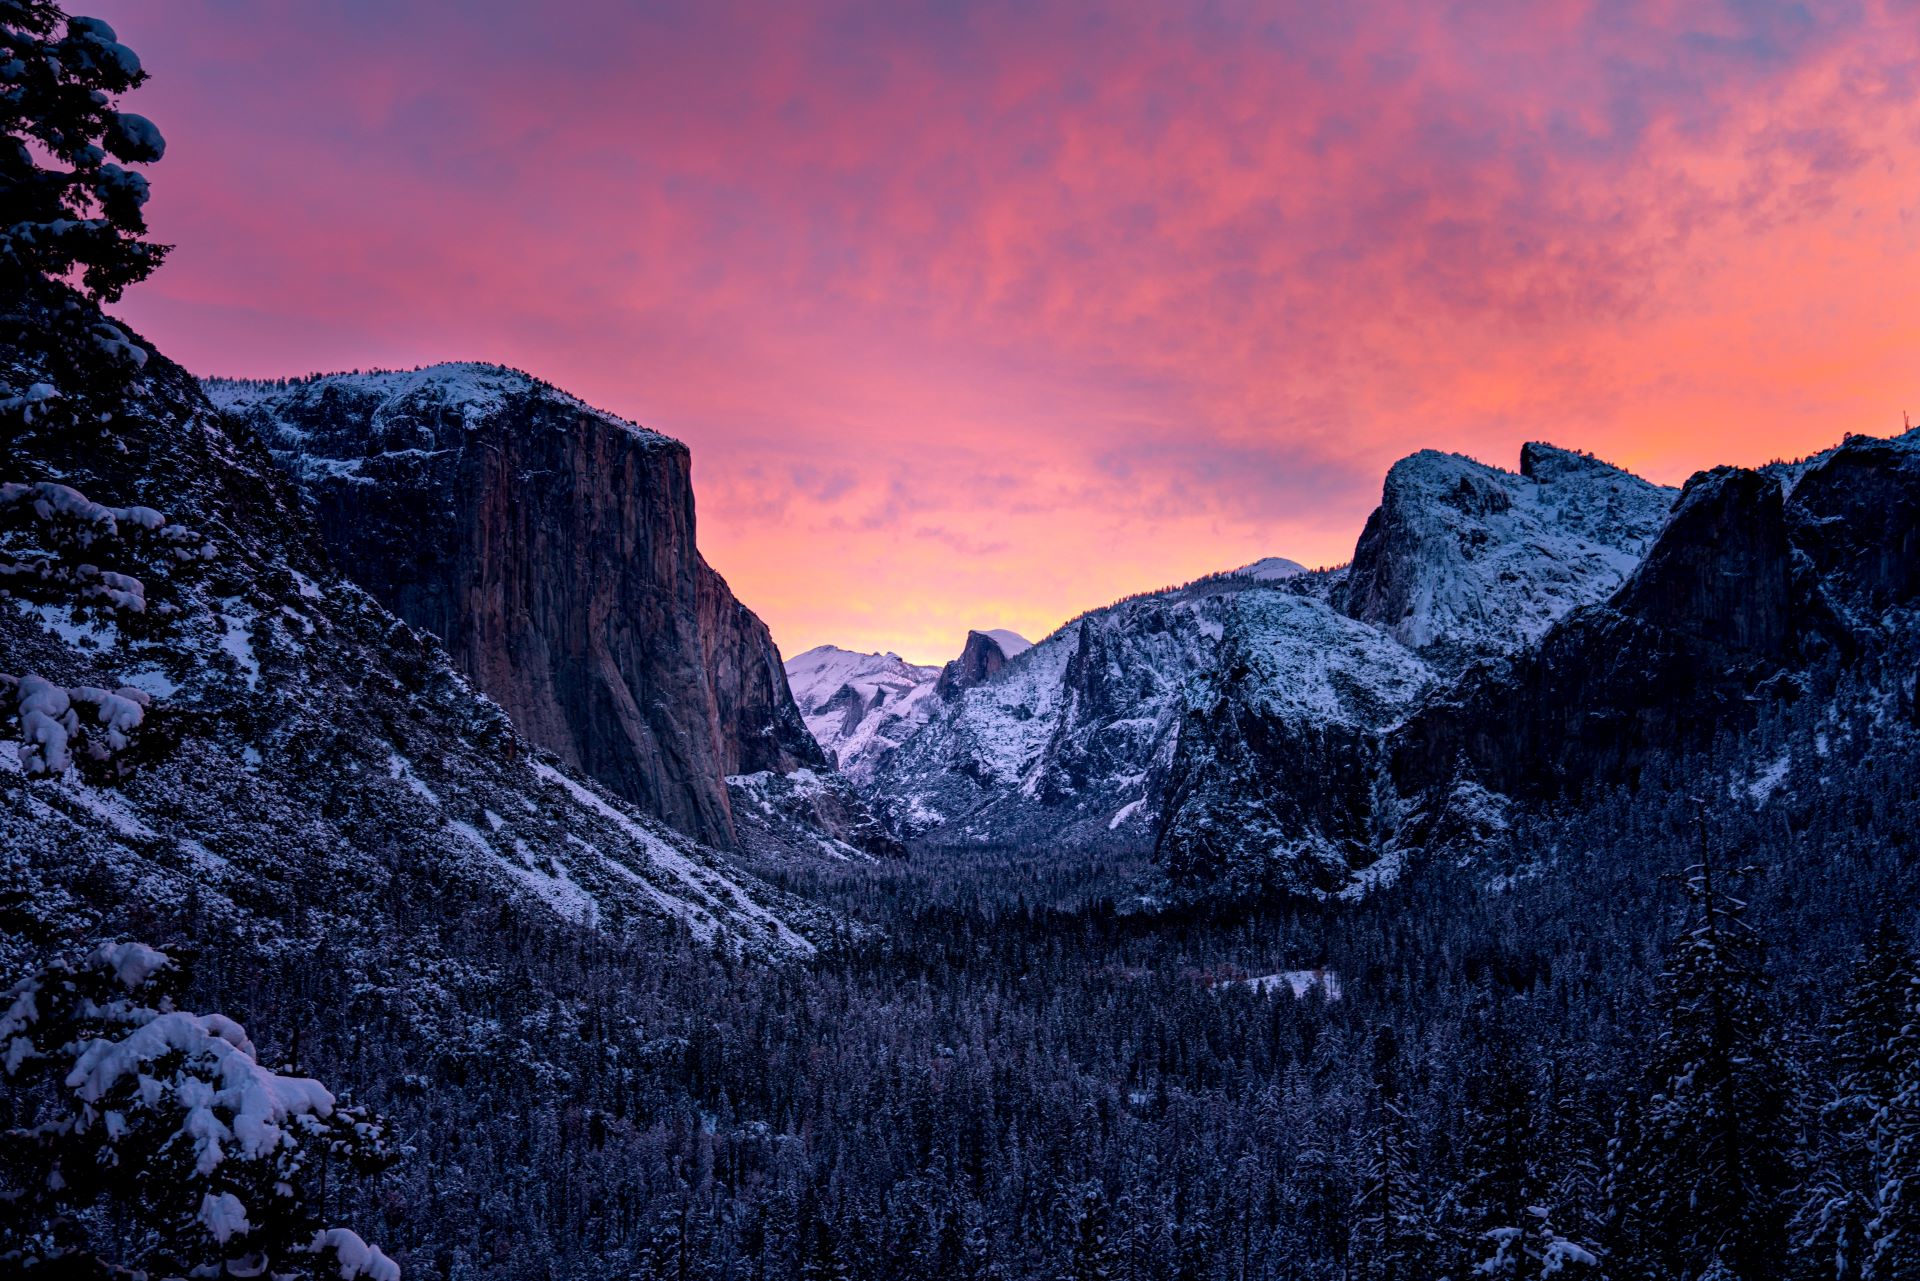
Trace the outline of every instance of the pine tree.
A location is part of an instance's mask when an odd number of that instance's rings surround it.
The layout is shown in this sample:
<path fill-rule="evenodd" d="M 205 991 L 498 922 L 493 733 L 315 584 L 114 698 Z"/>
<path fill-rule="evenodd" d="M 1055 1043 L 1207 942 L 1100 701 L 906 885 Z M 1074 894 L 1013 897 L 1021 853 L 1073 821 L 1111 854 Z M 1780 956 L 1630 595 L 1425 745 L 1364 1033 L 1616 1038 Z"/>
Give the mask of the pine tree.
<path fill-rule="evenodd" d="M 1797 1247 L 1823 1275 L 1839 1281 L 1882 1281 L 1920 1273 L 1920 1026 L 1920 966 L 1904 937 L 1884 917 L 1851 975 L 1830 1035 L 1834 1073 L 1832 1096 L 1820 1116 L 1820 1140 L 1796 1221 Z"/>
<path fill-rule="evenodd" d="M 1769 1008 L 1762 942 L 1745 919 L 1745 904 L 1723 890 L 1730 871 L 1705 859 L 1704 855 L 1683 879 L 1690 907 L 1688 924 L 1672 945 L 1658 994 L 1662 1025 L 1650 1056 L 1648 1097 L 1632 1162 L 1626 1268 L 1647 1276 L 1692 1281 L 1720 1269 L 1745 1281 L 1762 1281 L 1783 1275 L 1785 1202 L 1789 1173 L 1781 1058 Z"/>
<path fill-rule="evenodd" d="M 0 1271 L 83 1277 L 122 1269 L 154 1275 L 271 1275 L 398 1281 L 397 1265 L 348 1229 L 325 1226 L 316 1213 L 310 1178 L 316 1159 L 372 1173 L 390 1163 L 382 1123 L 360 1110 L 344 1107 L 320 1083 L 263 1068 L 243 1028 L 221 1015 L 189 1013 L 175 1004 L 186 975 L 170 956 L 135 942 L 99 946 L 79 963 L 58 962 L 1 996 L 0 1032 L 13 1121 L 1 1144 Z"/>
<path fill-rule="evenodd" d="M 1465 1269 L 1476 1275 L 1525 1281 L 1598 1264 L 1595 1248 L 1564 1232 L 1549 1174 L 1559 1154 L 1550 1151 L 1545 1112 L 1529 1065 L 1510 1028 L 1497 1010 L 1479 1020 L 1485 1044 L 1465 1107 L 1460 1201 Z"/>
<path fill-rule="evenodd" d="M 1398 1041 L 1389 1027 L 1375 1036 L 1371 1123 L 1362 1143 L 1352 1237 L 1356 1276 L 1371 1281 L 1414 1281 L 1425 1276 L 1437 1252 L 1438 1238 L 1415 1159 L 1411 1119 L 1401 1096 Z"/>
<path fill-rule="evenodd" d="M 1061 1281 L 1112 1281 L 1119 1274 L 1119 1247 L 1112 1239 L 1110 1214 L 1107 1200 L 1098 1182 L 1089 1182 L 1081 1190 L 1073 1217 L 1071 1256 Z"/>
<path fill-rule="evenodd" d="M 65 279 L 77 271 L 82 289 L 93 298 L 110 301 L 158 267 L 168 249 L 147 239 L 143 209 L 149 194 L 146 177 L 113 161 L 142 165 L 160 160 L 166 146 L 158 130 L 144 117 L 118 109 L 114 99 L 148 79 L 136 54 L 118 41 L 112 28 L 98 19 L 68 16 L 52 0 L 0 0 L 0 120 L 9 142 L 0 146 L 0 269 L 22 278 Z"/>

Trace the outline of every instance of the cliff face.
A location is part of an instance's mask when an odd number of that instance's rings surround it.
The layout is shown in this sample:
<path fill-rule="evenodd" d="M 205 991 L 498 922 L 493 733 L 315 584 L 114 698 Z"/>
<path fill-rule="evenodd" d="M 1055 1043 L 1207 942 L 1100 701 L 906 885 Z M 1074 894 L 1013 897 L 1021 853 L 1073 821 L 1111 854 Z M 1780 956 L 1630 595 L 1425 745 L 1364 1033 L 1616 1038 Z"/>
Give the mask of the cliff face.
<path fill-rule="evenodd" d="M 967 633 L 961 655 L 944 666 L 936 682 L 936 691 L 942 698 L 950 700 L 964 690 L 981 684 L 993 678 L 1005 667 L 1009 657 L 997 638 L 973 629 Z"/>
<path fill-rule="evenodd" d="M 1903 691 L 1910 680 L 1900 655 L 1912 642 L 1912 610 L 1920 585 L 1911 557 L 1920 539 L 1920 431 L 1894 440 L 1857 439 L 1802 464 L 1762 472 L 1726 467 L 1696 475 L 1686 486 L 1669 523 L 1637 571 L 1608 602 L 1574 613 L 1511 665 L 1480 670 L 1409 718 L 1390 740 L 1392 785 L 1415 820 L 1404 839 L 1420 843 L 1441 799 L 1463 784 L 1518 801 L 1576 801 L 1600 787 L 1635 786 L 1646 771 L 1677 756 L 1706 750 L 1718 736 L 1746 734 L 1762 717 L 1799 699 L 1842 665 L 1871 677 L 1890 661 L 1887 683 Z"/>
<path fill-rule="evenodd" d="M 681 830 L 716 845 L 735 843 L 726 776 L 827 763 L 794 707 L 771 635 L 697 553 L 689 451 L 680 443 L 597 411 L 522 374 L 482 365 L 445 365 L 411 373 L 332 376 L 289 384 L 209 383 L 214 400 L 245 419 L 309 496 L 324 543 L 360 586 L 400 617 L 440 638 L 460 670 L 498 703 L 530 739 Z"/>
<path fill-rule="evenodd" d="M 1349 615 L 1383 630 L 1443 668 L 1456 669 L 1477 658 L 1517 651 L 1574 608 L 1605 598 L 1621 584 L 1664 524 L 1674 494 L 1591 457 L 1533 442 L 1524 447 L 1517 475 L 1453 454 L 1423 451 L 1398 462 L 1387 475 L 1380 505 L 1371 516 L 1356 546 L 1344 598 Z"/>

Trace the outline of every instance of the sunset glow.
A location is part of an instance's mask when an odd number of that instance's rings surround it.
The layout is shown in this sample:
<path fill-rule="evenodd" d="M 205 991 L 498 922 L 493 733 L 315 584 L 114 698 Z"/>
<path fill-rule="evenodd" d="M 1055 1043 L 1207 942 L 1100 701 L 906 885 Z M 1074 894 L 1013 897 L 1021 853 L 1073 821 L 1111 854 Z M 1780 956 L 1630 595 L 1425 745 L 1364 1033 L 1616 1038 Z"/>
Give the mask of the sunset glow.
<path fill-rule="evenodd" d="M 264 376 L 471 358 L 510 364 L 688 443 L 694 454 L 702 549 L 790 655 L 823 642 L 944 661 L 969 627 L 1009 627 L 1036 638 L 1087 607 L 1271 554 L 1319 565 L 1343 562 L 1393 460 L 1431 446 L 1510 467 L 1529 438 L 1584 449 L 1669 484 L 1716 462 L 1754 464 L 1901 427 L 1920 344 L 1920 6 L 1893 0 L 1807 9 L 1789 3 L 1121 5 L 1102 15 L 1051 4 L 572 5 L 224 3 L 94 4 L 154 73 L 138 104 L 167 134 L 149 217 L 175 255 L 116 310 L 195 373 Z"/>

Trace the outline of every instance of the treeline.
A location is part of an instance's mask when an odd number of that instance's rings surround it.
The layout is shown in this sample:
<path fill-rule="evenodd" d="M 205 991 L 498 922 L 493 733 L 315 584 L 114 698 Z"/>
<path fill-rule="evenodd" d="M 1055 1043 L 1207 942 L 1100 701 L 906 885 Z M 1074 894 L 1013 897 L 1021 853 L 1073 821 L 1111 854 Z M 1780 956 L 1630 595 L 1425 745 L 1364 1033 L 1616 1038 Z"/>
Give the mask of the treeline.
<path fill-rule="evenodd" d="M 392 936 L 322 940 L 273 967 L 201 957 L 209 1005 L 247 1013 L 257 1036 L 385 1109 L 409 1153 L 359 1207 L 364 1234 L 396 1248 L 414 1276 L 705 1278 L 1389 1278 L 1552 1275 L 1633 1278 L 1894 1277 L 1911 1273 L 1915 1076 L 1912 754 L 1901 735 L 1828 729 L 1827 787 L 1758 805 L 1737 778 L 1708 798 L 1704 860 L 1694 772 L 1520 826 L 1469 864 L 1430 860 L 1399 887 L 1360 907 L 1291 906 L 1251 916 L 1165 915 L 981 893 L 995 874 L 951 862 L 823 871 L 807 888 L 884 931 L 850 932 L 809 965 L 763 970 L 685 940 L 665 953 L 554 931 L 537 915 L 481 904 L 395 902 Z M 1222 980 L 1323 965 L 1341 977 L 1342 997 L 1264 995 Z"/>

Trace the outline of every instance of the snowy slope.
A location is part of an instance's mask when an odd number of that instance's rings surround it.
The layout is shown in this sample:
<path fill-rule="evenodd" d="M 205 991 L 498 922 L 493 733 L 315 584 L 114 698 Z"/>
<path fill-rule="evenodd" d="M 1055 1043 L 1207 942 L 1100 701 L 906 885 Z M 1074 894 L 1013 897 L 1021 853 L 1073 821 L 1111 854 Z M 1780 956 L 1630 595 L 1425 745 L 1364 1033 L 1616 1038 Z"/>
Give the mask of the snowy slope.
<path fill-rule="evenodd" d="M 894 654 L 863 654 L 824 644 L 787 660 L 785 667 L 793 697 L 817 742 L 834 757 L 840 769 L 856 780 L 871 772 L 865 768 L 878 755 L 898 745 L 924 722 L 939 667 L 912 665 Z"/>
<path fill-rule="evenodd" d="M 985 635 L 992 637 L 999 645 L 1004 655 L 1009 659 L 1032 647 L 1032 643 L 1020 634 L 1007 629 L 983 629 Z"/>
<path fill-rule="evenodd" d="M 1139 597 L 1084 615 L 1029 648 L 1011 654 L 1005 666 L 981 683 L 923 703 L 924 724 L 866 767 L 862 780 L 870 798 L 905 833 L 936 845 L 1003 846 L 1027 841 L 1136 849 L 1150 848 L 1160 815 L 1159 800 L 1194 678 L 1216 667 L 1219 645 L 1242 596 L 1305 598 L 1306 582 L 1242 575 L 1218 575 L 1180 588 Z"/>
<path fill-rule="evenodd" d="M 154 353 L 133 389 L 124 450 L 92 450 L 73 487 L 123 510 L 119 535 L 95 535 L 93 553 L 108 565 L 146 524 L 196 532 L 138 567 L 151 611 L 108 608 L 51 583 L 34 598 L 0 601 L 0 651 L 6 672 L 75 691 L 139 690 L 149 701 L 124 750 L 37 772 L 36 722 L 1 681 L 0 698 L 16 737 L 0 751 L 0 818 L 15 873 L 51 922 L 187 912 L 203 928 L 265 937 L 315 929 L 341 939 L 393 930 L 397 916 L 429 908 L 450 929 L 509 911 L 552 927 L 664 939 L 667 927 L 772 955 L 806 954 L 822 915 L 745 874 L 726 857 L 642 814 L 532 748 L 496 706 L 453 669 L 440 646 L 397 619 L 323 562 L 298 498 L 254 437 L 210 404 L 195 379 Z M 6 356 L 7 377 L 46 380 L 41 354 L 24 345 Z M 494 374 L 476 374 L 457 394 L 484 398 Z M 75 733 L 104 748 L 109 736 L 74 720 Z"/>
<path fill-rule="evenodd" d="M 1294 561 L 1280 557 L 1266 557 L 1229 572 L 1232 576 L 1249 578 L 1264 581 L 1271 581 L 1295 577 L 1308 572 L 1305 567 Z"/>
<path fill-rule="evenodd" d="M 1539 639 L 1551 625 L 1576 607 L 1604 599 L 1621 585 L 1664 525 L 1676 493 L 1589 457 L 1538 443 L 1523 448 L 1520 473 L 1511 473 L 1461 456 L 1422 450 L 1394 465 L 1386 478 L 1381 505 L 1370 518 L 1356 547 L 1347 588 L 1347 612 L 1449 666 L 1482 655 L 1513 652 Z"/>

